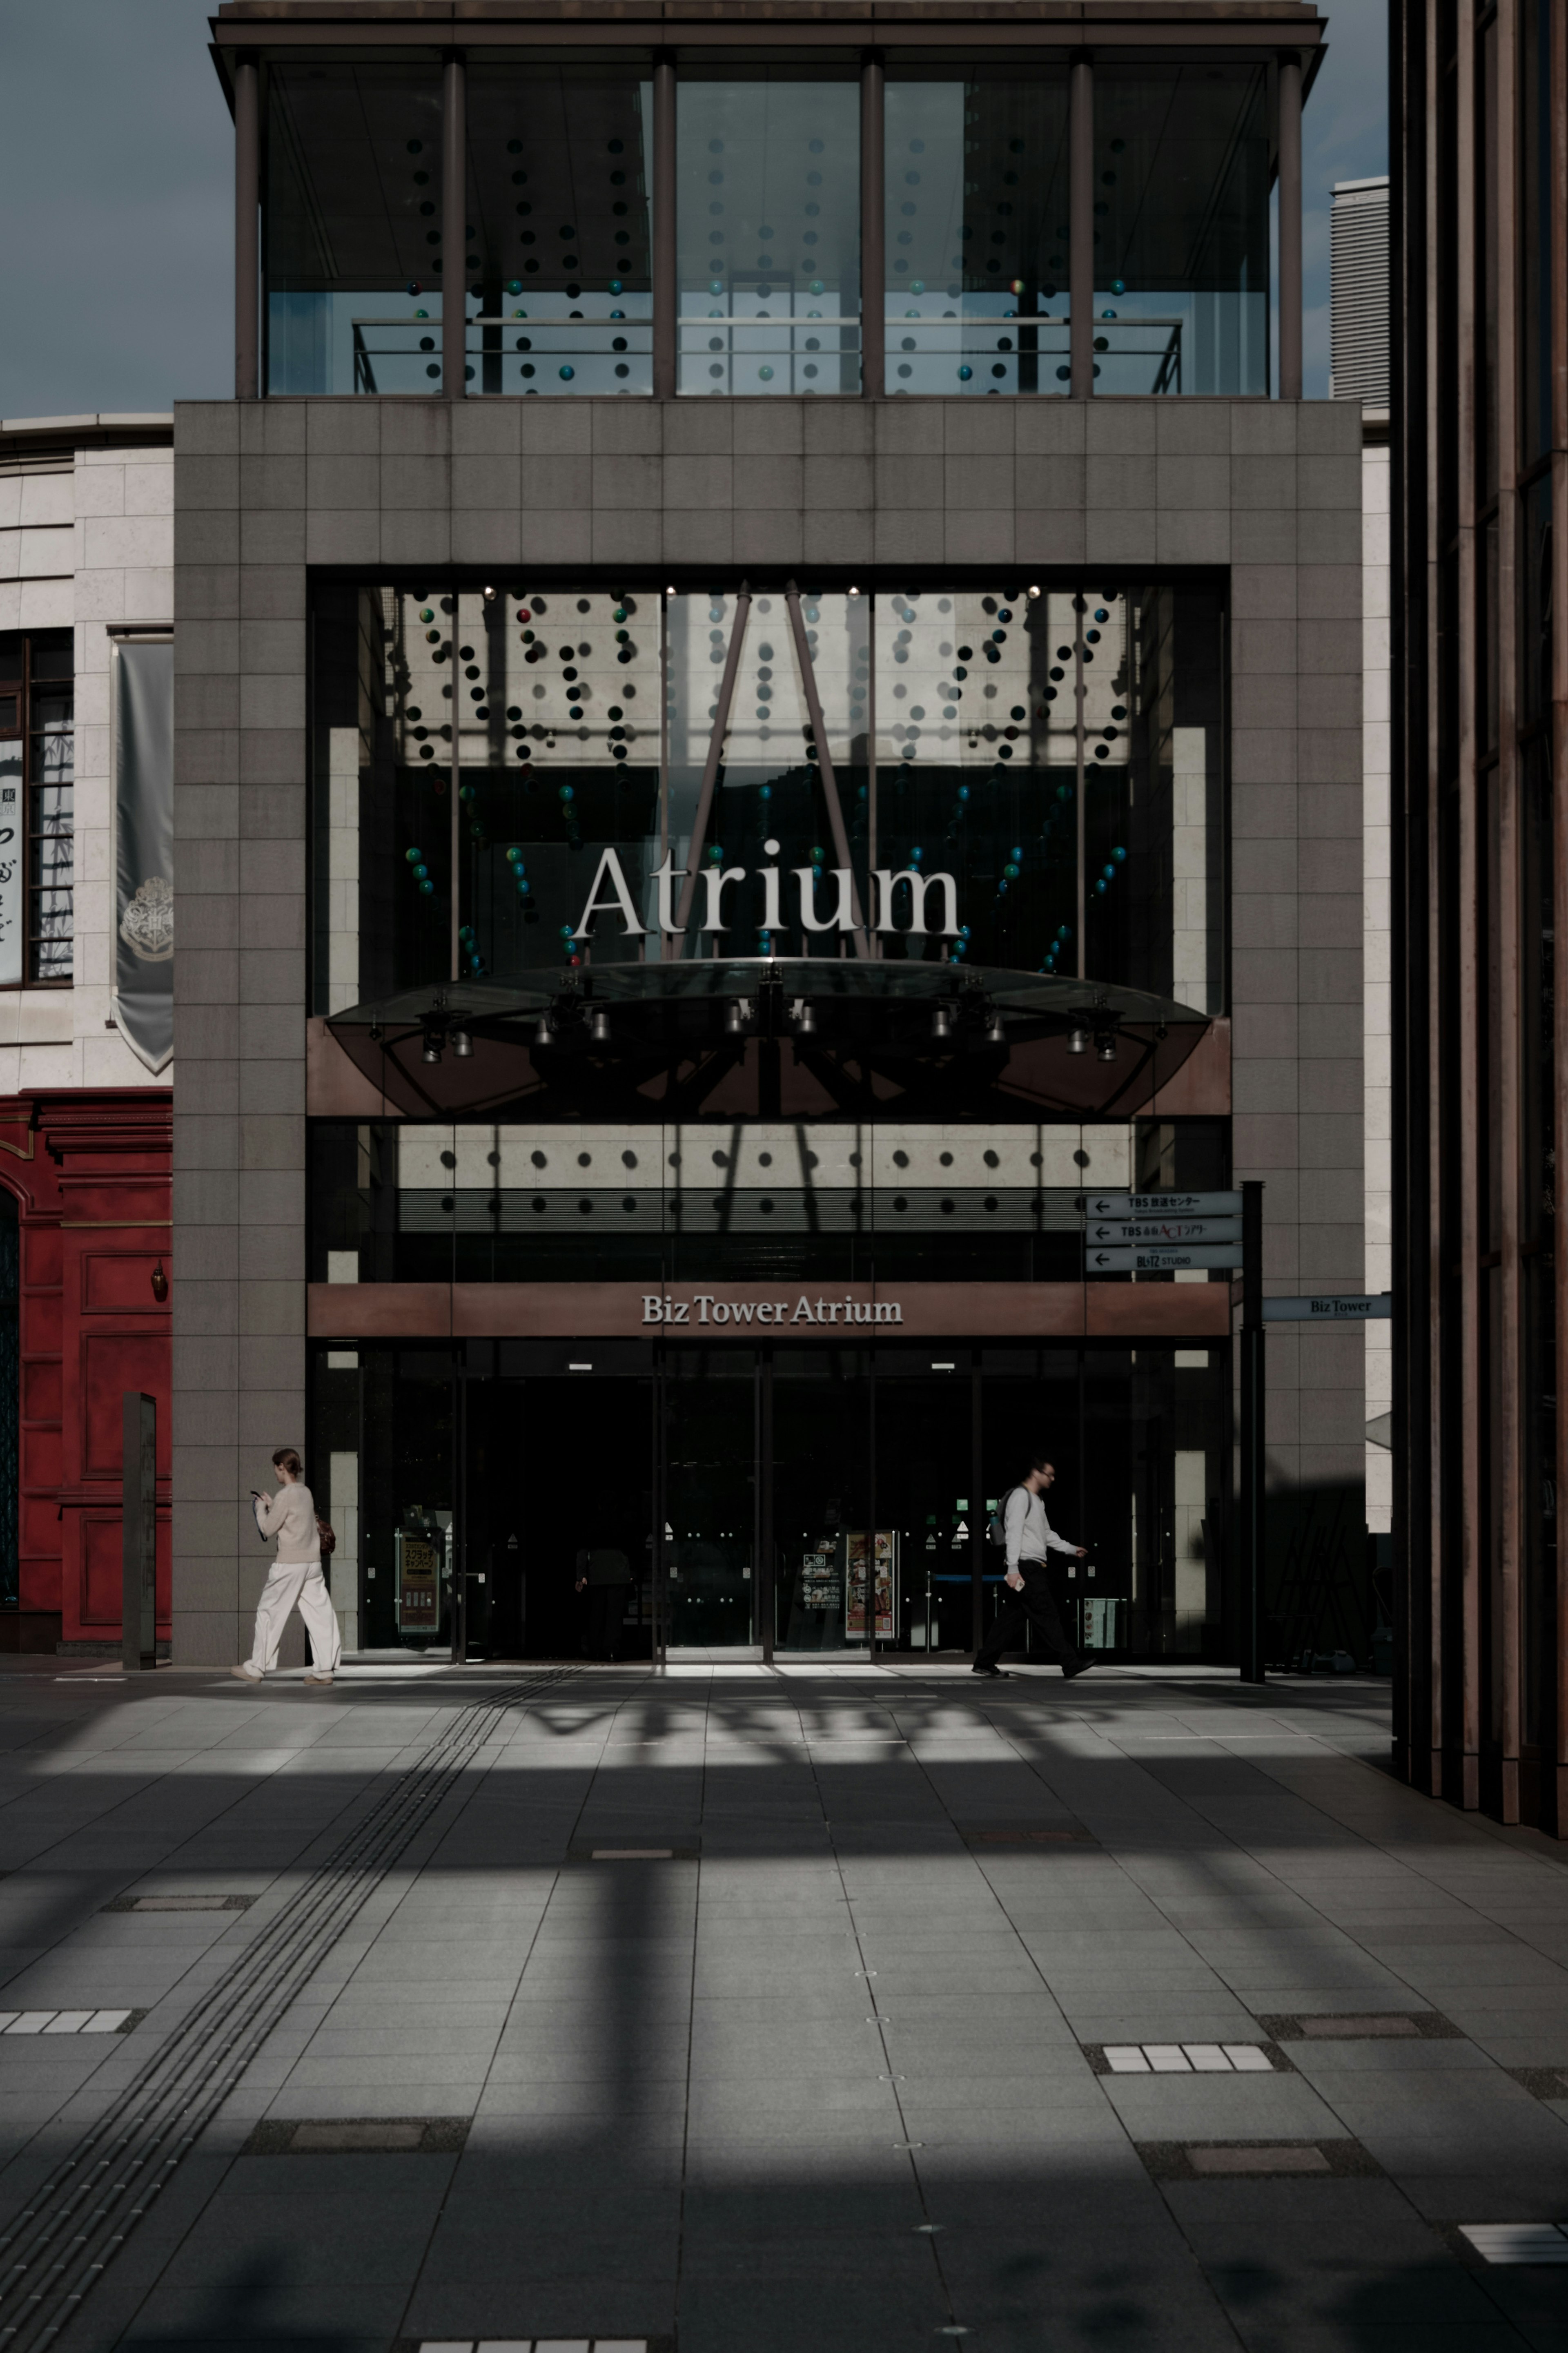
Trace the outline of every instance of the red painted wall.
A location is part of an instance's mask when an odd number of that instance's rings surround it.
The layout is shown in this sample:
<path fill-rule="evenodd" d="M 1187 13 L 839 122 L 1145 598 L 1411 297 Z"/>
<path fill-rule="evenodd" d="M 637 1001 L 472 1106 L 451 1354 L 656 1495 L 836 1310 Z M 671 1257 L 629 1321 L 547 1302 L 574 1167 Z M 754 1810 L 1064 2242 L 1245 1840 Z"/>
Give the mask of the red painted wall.
<path fill-rule="evenodd" d="M 119 1645 L 121 1627 L 121 1499 L 122 1392 L 141 1388 L 156 1398 L 158 1491 L 157 1618 L 160 1637 L 169 1634 L 171 1558 L 170 1515 L 171 1302 L 154 1297 L 153 1276 L 160 1261 L 172 1290 L 171 1092 L 152 1089 L 0 1096 L 0 1181 L 20 1202 L 19 1613 L 10 1625 L 0 1617 L 0 1645 L 40 1650 L 65 1644 Z"/>

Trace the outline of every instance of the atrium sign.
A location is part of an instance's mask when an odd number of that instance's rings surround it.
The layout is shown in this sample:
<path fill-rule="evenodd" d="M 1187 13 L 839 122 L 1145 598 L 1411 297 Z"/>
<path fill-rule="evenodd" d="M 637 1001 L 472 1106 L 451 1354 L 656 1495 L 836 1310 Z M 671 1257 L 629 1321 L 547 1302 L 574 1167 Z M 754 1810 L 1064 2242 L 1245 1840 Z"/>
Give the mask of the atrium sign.
<path fill-rule="evenodd" d="M 588 937 L 595 915 L 619 914 L 626 936 L 646 936 L 649 931 L 678 937 L 684 931 L 674 908 L 674 883 L 687 876 L 668 854 L 652 874 L 657 892 L 657 923 L 642 923 L 616 849 L 605 848 L 573 939 Z M 890 934 L 900 928 L 893 920 L 896 894 L 900 884 L 909 886 L 910 932 L 942 937 L 959 936 L 956 885 L 952 873 L 873 869 L 875 931 Z M 823 876 L 837 882 L 836 903 L 825 917 L 817 913 L 816 870 L 808 866 L 790 871 L 796 886 L 801 930 L 813 934 L 856 932 L 853 875 L 848 868 L 826 869 Z M 700 870 L 697 878 L 705 892 L 697 931 L 722 935 L 729 929 L 723 899 L 727 886 L 748 881 L 749 870 L 719 864 Z M 775 934 L 789 927 L 783 911 L 786 875 L 777 865 L 766 865 L 755 870 L 763 883 L 763 907 L 761 928 Z M 937 893 L 936 920 L 931 921 L 931 894 Z"/>
<path fill-rule="evenodd" d="M 802 1293 L 792 1306 L 788 1299 L 721 1299 L 713 1294 L 695 1293 L 689 1299 L 642 1293 L 643 1325 L 902 1325 L 903 1314 L 900 1302 L 817 1298 L 815 1303 Z"/>

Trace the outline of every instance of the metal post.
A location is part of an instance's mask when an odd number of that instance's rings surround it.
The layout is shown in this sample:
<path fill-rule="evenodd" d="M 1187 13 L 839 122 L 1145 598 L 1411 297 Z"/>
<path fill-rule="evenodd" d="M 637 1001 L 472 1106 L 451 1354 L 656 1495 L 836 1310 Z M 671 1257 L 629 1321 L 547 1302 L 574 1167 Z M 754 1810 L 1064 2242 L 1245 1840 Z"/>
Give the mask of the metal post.
<path fill-rule="evenodd" d="M 1240 1336 L 1240 1501 L 1237 1551 L 1240 1568 L 1238 1657 L 1241 1680 L 1258 1683 L 1264 1682 L 1262 1592 L 1264 1557 L 1266 1393 L 1265 1335 L 1262 1315 L 1262 1181 L 1249 1179 L 1242 1184 L 1242 1325 Z"/>
<path fill-rule="evenodd" d="M 259 105 L 258 67 L 253 58 L 238 58 L 234 69 L 235 133 L 235 396 L 237 400 L 257 399 L 259 390 L 258 298 Z"/>
<path fill-rule="evenodd" d="M 442 391 L 447 399 L 463 398 L 466 385 L 466 321 L 467 184 L 466 68 L 461 51 L 447 51 L 443 69 L 442 243 L 443 257 L 442 331 Z"/>
<path fill-rule="evenodd" d="M 1070 393 L 1072 399 L 1089 399 L 1093 391 L 1093 149 L 1094 100 L 1092 62 L 1087 54 L 1079 53 L 1071 60 L 1069 82 L 1069 336 Z"/>
<path fill-rule="evenodd" d="M 156 1409 L 154 1398 L 141 1392 L 125 1391 L 122 1397 L 122 1666 L 127 1674 L 153 1669 L 155 1662 L 156 1460 Z"/>
<path fill-rule="evenodd" d="M 677 915 L 679 936 L 676 950 L 677 955 L 684 952 L 685 937 L 696 890 L 698 871 L 712 803 L 752 599 L 749 582 L 742 580 L 737 594 L 735 617 L 721 683 L 688 853 L 688 868 Z"/>
<path fill-rule="evenodd" d="M 451 749 L 449 777 L 449 978 L 455 982 L 461 978 L 461 892 L 460 872 L 462 853 L 460 743 L 462 665 L 458 652 L 462 640 L 461 593 L 455 594 L 449 653 L 452 690 Z"/>
<path fill-rule="evenodd" d="M 863 57 L 860 83 L 861 198 L 861 391 L 864 397 L 878 398 L 885 392 L 886 290 L 885 237 L 884 69 L 880 54 L 870 50 Z"/>
<path fill-rule="evenodd" d="M 673 399 L 678 392 L 677 347 L 679 301 L 677 229 L 677 89 L 674 59 L 667 53 L 656 58 L 653 74 L 652 226 L 653 392 L 655 398 Z"/>
<path fill-rule="evenodd" d="M 1300 402 L 1302 396 L 1302 227 L 1301 70 L 1299 52 L 1284 52 L 1279 59 L 1278 160 L 1279 284 L 1279 398 Z"/>
<path fill-rule="evenodd" d="M 775 1624 L 773 1505 L 773 1405 L 772 1350 L 762 1351 L 754 1375 L 756 1388 L 756 1447 L 754 1500 L 755 1529 L 753 1578 L 763 1662 L 771 1665 L 774 1657 Z"/>

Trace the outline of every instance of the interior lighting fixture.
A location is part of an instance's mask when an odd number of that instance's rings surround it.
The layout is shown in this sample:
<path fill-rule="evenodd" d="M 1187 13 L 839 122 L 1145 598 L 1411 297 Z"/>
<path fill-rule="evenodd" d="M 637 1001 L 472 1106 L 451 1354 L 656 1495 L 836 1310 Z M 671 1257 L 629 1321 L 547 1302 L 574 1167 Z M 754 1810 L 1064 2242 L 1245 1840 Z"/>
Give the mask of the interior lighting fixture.
<path fill-rule="evenodd" d="M 791 1016 L 800 1035 L 814 1037 L 816 1033 L 814 1002 L 805 997 L 795 999 L 791 1008 Z"/>
<path fill-rule="evenodd" d="M 1103 1063 L 1114 1062 L 1117 1059 L 1118 1048 L 1116 1034 L 1113 1030 L 1103 1030 L 1096 1033 L 1095 1049 L 1097 1059 Z"/>
<path fill-rule="evenodd" d="M 1068 1032 L 1067 1050 L 1070 1054 L 1082 1055 L 1089 1051 L 1090 1039 L 1088 1029 L 1079 1023 Z"/>
<path fill-rule="evenodd" d="M 998 1046 L 1005 1044 L 1005 1033 L 1000 1011 L 993 1007 L 985 1032 L 987 1044 Z"/>
<path fill-rule="evenodd" d="M 952 1039 L 952 1015 L 949 1007 L 939 1004 L 932 1010 L 931 1036 L 934 1041 L 946 1041 Z"/>
<path fill-rule="evenodd" d="M 542 1011 L 536 1023 L 531 1043 L 535 1050 L 548 1047 L 553 1042 L 548 1013 Z"/>
<path fill-rule="evenodd" d="M 468 1059 L 473 1054 L 471 1034 L 463 1029 L 456 1029 L 450 1036 L 455 1057 L 458 1059 Z"/>
<path fill-rule="evenodd" d="M 606 1045 L 612 1040 L 607 1010 L 603 1007 L 596 1007 L 592 1009 L 590 1017 L 590 1038 L 595 1045 Z"/>
<path fill-rule="evenodd" d="M 422 1052 L 422 1060 L 428 1065 L 438 1064 L 442 1059 L 443 1043 L 440 1031 L 432 1029 L 425 1031 Z"/>
<path fill-rule="evenodd" d="M 744 1036 L 752 1010 L 749 1000 L 743 997 L 735 997 L 727 1003 L 725 1016 L 725 1034 L 732 1039 Z"/>

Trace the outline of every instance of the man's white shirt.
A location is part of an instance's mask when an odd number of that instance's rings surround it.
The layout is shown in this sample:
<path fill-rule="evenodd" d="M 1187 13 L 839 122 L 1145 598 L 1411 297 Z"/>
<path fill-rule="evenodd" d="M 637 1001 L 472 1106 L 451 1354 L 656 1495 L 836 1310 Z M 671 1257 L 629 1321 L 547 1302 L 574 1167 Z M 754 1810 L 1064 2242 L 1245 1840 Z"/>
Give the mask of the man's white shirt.
<path fill-rule="evenodd" d="M 1008 1493 L 1005 1510 L 1005 1557 L 1007 1572 L 1016 1571 L 1021 1559 L 1042 1559 L 1049 1549 L 1074 1555 L 1078 1548 L 1056 1534 L 1049 1525 L 1041 1496 L 1020 1485 Z"/>

